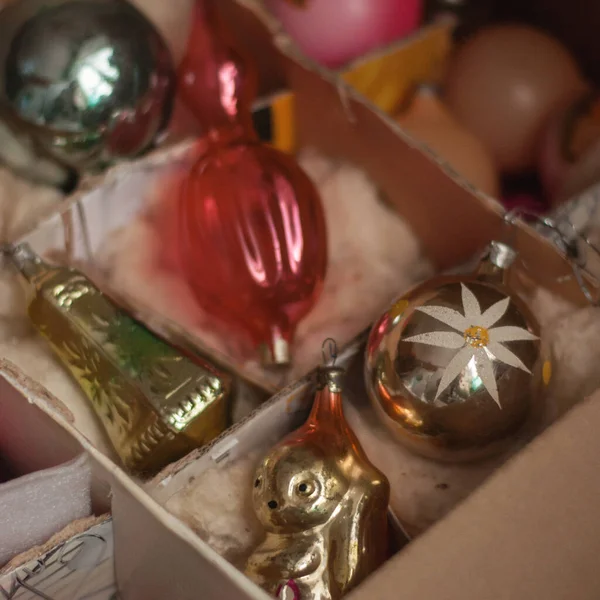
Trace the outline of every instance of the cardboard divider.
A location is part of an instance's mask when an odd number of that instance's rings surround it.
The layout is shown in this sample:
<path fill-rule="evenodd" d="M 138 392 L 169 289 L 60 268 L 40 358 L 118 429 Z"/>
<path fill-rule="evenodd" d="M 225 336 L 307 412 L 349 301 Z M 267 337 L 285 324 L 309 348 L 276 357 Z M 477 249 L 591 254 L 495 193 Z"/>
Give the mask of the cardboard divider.
<path fill-rule="evenodd" d="M 376 600 L 389 598 L 390 590 L 415 600 L 476 598 L 480 600 L 494 600 L 499 597 L 521 600 L 548 598 L 555 600 L 594 600 L 600 587 L 600 575 L 596 558 L 600 549 L 600 522 L 597 518 L 597 507 L 600 500 L 600 481 L 595 475 L 600 449 L 597 427 L 600 417 L 600 394 L 596 393 L 530 445 L 444 520 L 390 561 L 377 574 L 348 596 L 349 600 Z"/>
<path fill-rule="evenodd" d="M 80 520 L 68 524 L 48 540 L 40 540 L 37 546 L 15 557 L 0 574 L 0 591 L 11 597 L 23 591 L 49 597 L 80 597 L 76 594 L 106 594 L 107 598 L 116 598 L 115 571 L 118 578 L 119 598 L 146 600 L 169 598 L 197 598 L 198 589 L 206 590 L 209 598 L 217 598 L 243 592 L 245 585 L 244 577 L 236 577 L 235 570 L 197 539 L 147 495 L 133 480 L 93 446 L 73 425 L 73 418 L 62 402 L 6 361 L 0 361 L 0 382 L 6 398 L 6 390 L 12 388 L 13 414 L 22 409 L 32 423 L 40 422 L 39 433 L 46 437 L 39 447 L 41 451 L 45 443 L 57 444 L 65 457 L 78 452 L 91 459 L 92 489 L 97 515 L 108 509 L 109 491 L 112 499 L 114 518 L 103 516 Z M 43 460 L 32 452 L 26 464 L 43 464 Z M 260 600 L 269 598 L 257 587 L 253 596 Z M 198 579 L 186 577 L 191 573 L 201 575 L 202 587 L 198 588 Z M 145 566 L 152 566 L 148 574 Z"/>
<path fill-rule="evenodd" d="M 492 239 L 513 243 L 519 253 L 521 264 L 525 263 L 535 276 L 537 284 L 547 288 L 581 306 L 587 302 L 572 274 L 571 266 L 552 244 L 529 226 L 519 220 L 511 227 L 504 219 L 505 211 L 498 202 L 477 191 L 424 146 L 413 140 L 389 117 L 376 109 L 356 91 L 339 81 L 337 87 L 321 78 L 317 78 L 305 67 L 295 61 L 290 67 L 289 76 L 294 88 L 306 101 L 294 103 L 301 143 L 312 144 L 328 153 L 334 153 L 337 147 L 343 148 L 344 158 L 355 164 L 360 164 L 379 184 L 384 200 L 393 205 L 406 220 L 422 242 L 424 250 L 440 269 L 448 268 L 468 259 Z M 588 275 L 592 296 L 597 300 L 600 296 L 598 282 Z M 313 117 L 321 111 L 331 117 L 318 123 Z M 369 150 L 378 147 L 376 154 Z"/>
<path fill-rule="evenodd" d="M 254 470 L 264 455 L 280 440 L 303 423 L 309 412 L 315 392 L 314 378 L 307 377 L 277 394 L 249 418 L 224 434 L 221 438 L 208 447 L 194 452 L 164 470 L 145 486 L 146 491 L 165 508 L 184 522 L 214 549 L 241 569 L 251 549 L 261 541 L 263 532 L 253 513 L 251 495 Z M 482 484 L 529 441 L 534 432 L 528 431 L 516 436 L 510 449 L 502 455 L 484 461 L 454 465 L 437 463 L 415 455 L 392 439 L 373 414 L 362 379 L 363 365 L 361 346 L 338 362 L 347 370 L 343 395 L 346 417 L 371 461 L 390 478 L 391 490 L 390 513 L 401 536 L 418 537 L 434 522 L 442 518 Z"/>

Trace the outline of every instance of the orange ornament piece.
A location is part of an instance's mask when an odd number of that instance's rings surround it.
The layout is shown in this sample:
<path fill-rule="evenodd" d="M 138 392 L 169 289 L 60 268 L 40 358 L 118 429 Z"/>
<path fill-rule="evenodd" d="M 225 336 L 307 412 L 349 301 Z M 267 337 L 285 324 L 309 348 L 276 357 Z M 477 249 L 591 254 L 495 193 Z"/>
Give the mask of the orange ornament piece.
<path fill-rule="evenodd" d="M 188 50 L 180 69 L 180 87 L 182 99 L 200 122 L 206 134 L 204 149 L 182 186 L 179 201 L 179 246 L 182 267 L 201 307 L 238 331 L 245 331 L 260 350 L 265 364 L 284 364 L 290 361 L 290 348 L 297 323 L 311 309 L 321 290 L 327 263 L 326 225 L 320 198 L 313 184 L 293 158 L 258 140 L 252 124 L 251 107 L 255 89 L 255 73 L 225 38 L 218 19 L 215 0 L 197 1 L 195 20 Z"/>
<path fill-rule="evenodd" d="M 445 159 L 454 170 L 481 191 L 493 197 L 497 197 L 499 193 L 499 177 L 492 158 L 484 145 L 474 136 L 458 123 L 441 101 L 434 86 L 425 84 L 418 88 L 407 109 L 397 116 L 397 121 L 405 131 L 417 140 L 427 145 L 441 158 Z"/>

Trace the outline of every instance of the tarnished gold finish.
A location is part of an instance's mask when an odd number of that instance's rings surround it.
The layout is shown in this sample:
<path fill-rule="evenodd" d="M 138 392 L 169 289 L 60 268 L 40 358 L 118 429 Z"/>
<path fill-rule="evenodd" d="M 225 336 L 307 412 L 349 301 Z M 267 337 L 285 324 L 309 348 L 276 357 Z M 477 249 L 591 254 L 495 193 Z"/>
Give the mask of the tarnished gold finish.
<path fill-rule="evenodd" d="M 342 406 L 342 370 L 334 367 L 320 369 L 319 384 L 311 413 L 305 424 L 274 447 L 258 467 L 254 483 L 253 500 L 256 513 L 266 532 L 266 538 L 250 557 L 246 566 L 246 574 L 270 594 L 281 594 L 303 600 L 326 600 L 339 598 L 360 582 L 386 559 L 387 547 L 387 512 L 390 490 L 386 477 L 371 464 L 345 419 Z"/>
<path fill-rule="evenodd" d="M 81 273 L 73 269 L 47 264 L 24 243 L 16 247 L 7 254 L 26 282 L 31 296 L 28 313 L 34 326 L 46 338 L 53 350 L 77 381 L 91 402 L 126 469 L 137 472 L 153 472 L 215 437 L 226 428 L 230 379 L 208 364 L 187 356 L 161 340 L 119 308 Z"/>
<path fill-rule="evenodd" d="M 502 450 L 536 413 L 540 405 L 542 386 L 548 384 L 551 365 L 540 357 L 539 326 L 527 307 L 507 286 L 506 277 L 516 255 L 508 246 L 494 242 L 489 253 L 474 274 L 465 277 L 443 276 L 435 278 L 414 289 L 395 303 L 374 325 L 367 345 L 365 372 L 367 390 L 378 414 L 399 440 L 418 453 L 440 460 L 455 461 L 479 459 Z"/>

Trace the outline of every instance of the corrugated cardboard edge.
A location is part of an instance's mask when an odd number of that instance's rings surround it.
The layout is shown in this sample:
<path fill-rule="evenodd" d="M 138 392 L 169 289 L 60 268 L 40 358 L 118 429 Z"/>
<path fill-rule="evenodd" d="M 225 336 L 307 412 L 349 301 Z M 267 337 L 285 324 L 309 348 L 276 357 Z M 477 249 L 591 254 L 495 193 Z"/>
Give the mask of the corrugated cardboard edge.
<path fill-rule="evenodd" d="M 44 555 L 55 547 L 84 532 L 95 526 L 103 523 L 110 519 L 110 515 L 103 515 L 98 517 L 94 516 L 74 521 L 66 527 L 51 537 L 48 541 L 41 545 L 34 547 L 15 557 L 0 570 L 0 576 L 7 574 L 17 569 L 21 566 Z"/>
<path fill-rule="evenodd" d="M 53 413 L 57 413 L 61 417 L 70 425 L 74 423 L 74 417 L 71 411 L 60 401 L 43 386 L 24 374 L 16 365 L 5 359 L 0 359 L 0 374 L 12 383 L 20 391 L 25 390 L 44 400 L 48 407 L 52 409 Z"/>

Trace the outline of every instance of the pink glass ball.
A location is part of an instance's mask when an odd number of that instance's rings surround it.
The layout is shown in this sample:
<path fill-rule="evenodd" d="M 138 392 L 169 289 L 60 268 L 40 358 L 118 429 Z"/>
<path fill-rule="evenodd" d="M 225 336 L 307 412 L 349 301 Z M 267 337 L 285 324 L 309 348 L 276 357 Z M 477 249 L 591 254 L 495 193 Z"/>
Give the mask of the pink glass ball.
<path fill-rule="evenodd" d="M 422 0 L 306 0 L 303 6 L 298 6 L 288 0 L 267 0 L 267 5 L 280 21 L 287 32 L 306 55 L 326 67 L 337 68 L 377 47 L 382 46 L 411 33 L 419 26 L 422 13 Z"/>

